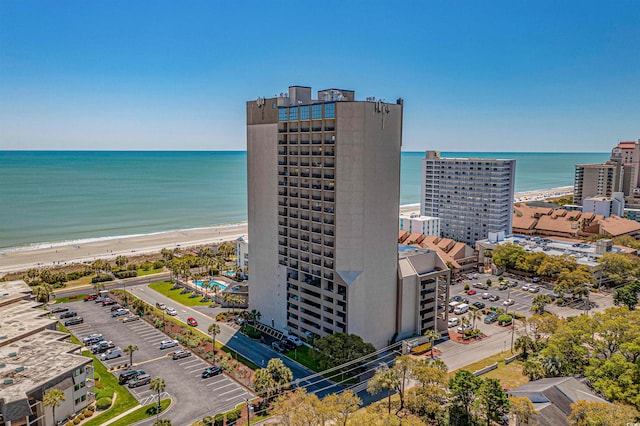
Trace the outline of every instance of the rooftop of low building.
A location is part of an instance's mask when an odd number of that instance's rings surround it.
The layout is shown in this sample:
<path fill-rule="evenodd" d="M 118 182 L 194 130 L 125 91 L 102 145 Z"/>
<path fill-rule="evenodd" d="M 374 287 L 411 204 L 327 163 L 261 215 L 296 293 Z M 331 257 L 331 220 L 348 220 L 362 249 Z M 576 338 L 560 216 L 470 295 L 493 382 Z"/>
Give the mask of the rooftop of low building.
<path fill-rule="evenodd" d="M 26 300 L 20 300 L 11 304 L 0 307 L 0 348 L 16 340 L 28 335 L 36 333 L 45 329 L 54 327 L 57 319 L 48 317 L 49 312 L 41 308 L 42 304 L 37 302 Z"/>

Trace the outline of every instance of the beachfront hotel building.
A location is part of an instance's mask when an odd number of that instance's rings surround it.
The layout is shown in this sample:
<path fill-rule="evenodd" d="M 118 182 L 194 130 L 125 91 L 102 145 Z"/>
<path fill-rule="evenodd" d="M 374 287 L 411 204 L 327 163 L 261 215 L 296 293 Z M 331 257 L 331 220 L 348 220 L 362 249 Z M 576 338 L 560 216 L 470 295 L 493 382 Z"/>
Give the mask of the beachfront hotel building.
<path fill-rule="evenodd" d="M 396 305 L 398 274 L 398 225 L 403 104 L 401 99 L 392 104 L 369 98 L 365 101 L 356 101 L 354 91 L 333 89 L 319 91 L 313 100 L 311 87 L 292 86 L 288 92 L 272 98 L 261 98 L 247 102 L 247 131 L 249 251 L 249 308 L 260 311 L 263 324 L 303 338 L 341 332 L 355 334 L 378 347 L 386 346 L 396 332 Z"/>
<path fill-rule="evenodd" d="M 436 217 L 431 217 L 421 216 L 415 212 L 410 214 L 400 214 L 399 230 L 403 231 L 407 231 L 410 233 L 418 233 L 426 235 L 440 236 L 440 219 Z"/>
<path fill-rule="evenodd" d="M 442 158 L 439 151 L 427 151 L 422 166 L 421 197 L 421 216 L 435 216 L 440 219 L 440 236 L 475 246 L 476 241 L 486 239 L 490 232 L 503 232 L 511 235 L 515 174 L 515 160 L 476 158 Z"/>

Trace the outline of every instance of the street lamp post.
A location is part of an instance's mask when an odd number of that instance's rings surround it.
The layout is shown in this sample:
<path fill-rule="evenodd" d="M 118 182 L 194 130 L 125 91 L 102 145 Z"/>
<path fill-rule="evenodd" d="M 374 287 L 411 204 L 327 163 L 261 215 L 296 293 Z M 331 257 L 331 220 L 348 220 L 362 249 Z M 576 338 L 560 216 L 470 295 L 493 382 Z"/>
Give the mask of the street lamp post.
<path fill-rule="evenodd" d="M 508 303 L 510 300 L 510 292 L 511 290 L 508 291 L 507 304 L 504 306 L 506 306 L 505 311 L 505 315 L 508 314 L 508 310 L 509 306 Z"/>
<path fill-rule="evenodd" d="M 245 402 L 247 407 L 247 425 L 250 426 L 250 404 L 249 399 L 245 398 Z"/>

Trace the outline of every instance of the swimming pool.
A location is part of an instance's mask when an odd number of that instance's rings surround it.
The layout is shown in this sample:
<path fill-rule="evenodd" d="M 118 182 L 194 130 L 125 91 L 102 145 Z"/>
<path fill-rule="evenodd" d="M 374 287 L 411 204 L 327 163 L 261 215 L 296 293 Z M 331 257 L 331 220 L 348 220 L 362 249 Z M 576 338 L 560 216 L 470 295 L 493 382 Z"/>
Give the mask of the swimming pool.
<path fill-rule="evenodd" d="M 212 281 L 208 281 L 213 285 L 211 286 L 217 287 L 222 291 L 226 290 L 227 286 L 227 285 L 221 282 L 213 280 L 210 280 Z M 207 281 L 197 280 L 199 281 L 193 281 L 194 284 L 198 287 L 202 288 L 202 283 Z M 210 287 L 209 290 L 213 290 L 213 287 Z"/>

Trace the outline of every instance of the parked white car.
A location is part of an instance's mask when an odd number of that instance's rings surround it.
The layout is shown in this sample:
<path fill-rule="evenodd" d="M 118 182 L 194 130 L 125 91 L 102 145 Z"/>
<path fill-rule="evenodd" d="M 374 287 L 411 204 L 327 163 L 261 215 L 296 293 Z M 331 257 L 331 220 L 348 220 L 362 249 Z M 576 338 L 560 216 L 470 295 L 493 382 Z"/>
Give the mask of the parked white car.
<path fill-rule="evenodd" d="M 162 340 L 160 344 L 160 349 L 165 349 L 173 347 L 178 346 L 178 341 L 176 340 Z"/>
<path fill-rule="evenodd" d="M 287 337 L 287 339 L 299 347 L 303 345 L 303 342 L 296 336 L 291 335 Z"/>
<path fill-rule="evenodd" d="M 458 326 L 459 322 L 459 319 L 454 317 L 453 318 L 449 318 L 448 322 L 448 326 L 449 328 Z"/>
<path fill-rule="evenodd" d="M 512 299 L 508 299 L 503 302 L 504 307 L 505 306 L 510 306 L 514 304 L 516 302 Z"/>

